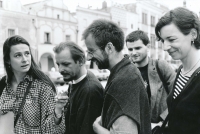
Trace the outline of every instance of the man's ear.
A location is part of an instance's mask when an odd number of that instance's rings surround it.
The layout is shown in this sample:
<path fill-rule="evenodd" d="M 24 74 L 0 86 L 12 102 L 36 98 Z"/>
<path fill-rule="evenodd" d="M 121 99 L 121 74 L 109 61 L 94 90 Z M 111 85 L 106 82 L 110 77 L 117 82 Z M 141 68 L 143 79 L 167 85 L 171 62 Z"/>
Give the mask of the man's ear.
<path fill-rule="evenodd" d="M 150 43 L 146 45 L 146 46 L 149 50 L 151 46 Z"/>
<path fill-rule="evenodd" d="M 147 52 L 149 52 L 151 47 L 151 44 L 150 43 L 146 45 L 147 49 Z"/>
<path fill-rule="evenodd" d="M 82 62 L 80 60 L 76 60 L 78 61 L 74 62 L 80 66 L 82 66 Z"/>
<path fill-rule="evenodd" d="M 107 44 L 105 48 L 106 52 L 108 53 L 112 53 L 114 50 L 115 49 L 112 43 L 110 42 L 108 43 Z"/>

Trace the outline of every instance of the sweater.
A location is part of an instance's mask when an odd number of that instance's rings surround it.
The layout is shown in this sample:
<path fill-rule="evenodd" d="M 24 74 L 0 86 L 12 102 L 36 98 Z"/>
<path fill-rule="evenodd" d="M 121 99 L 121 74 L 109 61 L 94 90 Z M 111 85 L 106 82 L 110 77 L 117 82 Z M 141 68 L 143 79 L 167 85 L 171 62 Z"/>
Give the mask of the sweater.
<path fill-rule="evenodd" d="M 103 88 L 101 84 L 96 77 L 92 73 L 88 71 L 87 75 L 83 80 L 76 84 L 72 84 L 69 98 L 69 102 L 70 102 L 65 115 L 66 118 L 65 122 L 66 126 L 66 134 L 95 134 L 93 130 L 92 125 L 95 120 L 98 116 L 100 116 L 103 103 Z"/>
<path fill-rule="evenodd" d="M 105 91 L 105 95 L 102 114 L 102 126 L 106 128 L 106 129 L 110 129 L 110 128 L 117 118 L 123 115 L 127 116 L 133 120 L 134 121 L 135 121 L 138 126 L 138 128 L 139 134 L 150 134 L 151 132 L 150 110 L 149 101 L 148 103 L 148 98 L 142 78 L 140 73 L 136 66 L 132 64 L 128 56 L 124 58 L 110 70 L 112 72 L 111 73 L 108 80 Z"/>
<path fill-rule="evenodd" d="M 200 68 L 198 68 L 192 75 L 188 82 L 187 82 L 185 86 L 182 90 L 180 94 L 175 98 L 177 99 L 173 99 L 174 87 L 172 92 L 170 92 L 169 97 L 168 95 L 167 101 L 169 112 L 169 123 L 168 121 L 169 133 L 172 134 L 199 134 L 200 132 L 200 86 Z M 177 78 L 180 73 L 182 67 L 181 66 L 177 73 L 177 75 L 175 81 L 177 81 Z"/>

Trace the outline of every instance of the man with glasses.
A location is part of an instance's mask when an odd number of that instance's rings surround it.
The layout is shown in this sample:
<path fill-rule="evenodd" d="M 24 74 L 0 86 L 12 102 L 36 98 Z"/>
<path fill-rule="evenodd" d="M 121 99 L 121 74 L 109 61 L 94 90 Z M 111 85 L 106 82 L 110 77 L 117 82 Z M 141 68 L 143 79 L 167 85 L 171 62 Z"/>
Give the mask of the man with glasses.
<path fill-rule="evenodd" d="M 168 95 L 168 94 L 171 90 L 175 79 L 175 72 L 170 66 L 168 63 L 162 60 L 157 60 L 157 61 L 148 57 L 148 53 L 149 39 L 147 35 L 142 31 L 141 30 L 137 30 L 130 33 L 126 38 L 126 43 L 131 60 L 133 61 L 140 71 L 143 78 L 145 82 L 146 88 L 148 94 L 149 102 L 151 106 L 151 115 L 152 128 L 153 128 L 157 125 L 161 125 L 163 120 L 165 119 L 168 113 L 166 99 Z"/>
<path fill-rule="evenodd" d="M 110 73 L 105 90 L 105 94 L 103 107 L 101 116 L 97 118 L 93 125 L 94 131 L 98 134 L 116 133 L 143 134 L 151 134 L 150 115 L 150 108 L 147 95 L 143 81 L 139 71 L 136 66 L 132 64 L 128 56 L 124 56 L 122 51 L 124 47 L 124 34 L 121 28 L 120 28 L 114 23 L 110 21 L 100 19 L 95 21 L 84 31 L 83 36 L 87 49 L 88 49 L 87 60 L 90 60 L 96 63 L 99 69 L 109 69 Z"/>

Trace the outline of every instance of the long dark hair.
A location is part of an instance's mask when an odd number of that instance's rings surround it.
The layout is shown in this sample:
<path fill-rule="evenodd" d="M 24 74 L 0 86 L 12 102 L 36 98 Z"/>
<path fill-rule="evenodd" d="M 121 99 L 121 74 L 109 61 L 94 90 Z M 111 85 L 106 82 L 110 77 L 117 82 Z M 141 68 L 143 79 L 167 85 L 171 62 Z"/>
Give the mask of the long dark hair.
<path fill-rule="evenodd" d="M 20 44 L 24 44 L 28 46 L 30 51 L 31 57 L 31 66 L 28 72 L 26 73 L 32 76 L 34 78 L 40 79 L 41 80 L 45 82 L 46 83 L 50 84 L 50 85 L 53 89 L 55 93 L 56 91 L 56 90 L 55 86 L 48 76 L 43 73 L 39 68 L 35 61 L 34 60 L 31 52 L 30 45 L 24 38 L 18 35 L 17 35 L 7 38 L 3 45 L 3 53 L 4 67 L 6 71 L 7 76 L 7 80 L 10 81 L 11 81 L 13 74 L 12 70 L 10 66 L 11 65 L 7 63 L 10 61 L 10 50 L 12 46 Z"/>

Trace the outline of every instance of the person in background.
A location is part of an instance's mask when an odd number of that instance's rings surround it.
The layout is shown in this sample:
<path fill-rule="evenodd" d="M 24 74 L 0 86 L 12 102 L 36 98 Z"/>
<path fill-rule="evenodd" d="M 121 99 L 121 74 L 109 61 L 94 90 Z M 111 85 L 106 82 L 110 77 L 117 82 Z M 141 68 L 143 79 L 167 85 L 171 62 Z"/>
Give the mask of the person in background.
<path fill-rule="evenodd" d="M 98 134 L 103 134 L 116 133 L 120 134 L 124 133 L 133 134 L 151 134 L 150 113 L 150 108 L 147 95 L 143 81 L 139 71 L 136 66 L 132 64 L 128 56 L 124 56 L 122 52 L 124 45 L 124 34 L 121 28 L 111 21 L 99 19 L 101 20 L 96 20 L 87 27 L 83 34 L 83 38 L 85 42 L 87 49 L 87 60 L 91 60 L 96 63 L 99 69 L 110 69 L 110 75 L 107 82 L 105 90 L 105 94 L 102 112 L 101 116 L 97 118 L 93 125 L 94 131 Z"/>
<path fill-rule="evenodd" d="M 3 47 L 3 57 L 4 65 L 6 73 L 6 85 L 0 98 L 0 109 L 2 116 L 9 112 L 13 112 L 16 121 L 16 116 L 19 110 L 21 110 L 21 112 L 17 121 L 14 131 L 15 134 L 25 134 L 29 133 L 34 134 L 42 133 L 49 134 L 59 134 L 64 133 L 65 127 L 64 121 L 61 121 L 59 125 L 54 124 L 56 120 L 57 122 L 55 111 L 58 107 L 55 107 L 56 103 L 54 99 L 56 91 L 55 87 L 51 81 L 39 68 L 36 64 L 31 53 L 30 45 L 23 37 L 17 35 L 10 37 L 4 42 Z M 22 109 L 19 108 L 22 103 L 22 100 L 27 89 L 28 85 L 30 85 L 29 91 L 25 99 L 25 103 Z"/>
<path fill-rule="evenodd" d="M 200 21 L 196 14 L 185 8 L 179 7 L 171 10 L 164 15 L 164 16 L 160 18 L 155 28 L 155 32 L 158 39 L 162 42 L 164 46 L 164 50 L 168 52 L 171 57 L 175 60 L 179 60 L 183 63 L 178 69 L 174 84 L 173 89 L 170 93 L 167 99 L 168 109 L 169 109 L 168 132 L 170 134 L 199 134 L 200 132 L 200 88 L 200 82 L 199 84 L 200 78 Z"/>
<path fill-rule="evenodd" d="M 161 125 L 163 120 L 165 119 L 168 113 L 166 99 L 169 93 L 172 89 L 175 77 L 175 72 L 166 61 L 162 60 L 155 60 L 149 57 L 148 56 L 149 39 L 147 35 L 142 31 L 140 30 L 136 30 L 127 35 L 126 40 L 126 46 L 127 46 L 130 57 L 134 64 L 138 67 L 145 82 L 146 88 L 148 94 L 149 102 L 151 106 L 151 118 L 152 128 L 153 128 L 157 125 Z M 162 75 L 162 78 L 160 78 L 160 75 Z M 158 69 L 160 70 L 158 73 Z"/>
<path fill-rule="evenodd" d="M 65 106 L 64 102 L 59 104 L 63 106 L 62 107 L 59 112 L 62 113 L 62 108 L 66 108 L 65 114 L 66 134 L 92 134 L 96 133 L 93 130 L 92 125 L 95 120 L 101 113 L 103 102 L 103 90 L 104 90 L 101 84 L 98 80 L 94 75 L 94 74 L 89 71 L 87 71 L 85 64 L 85 54 L 84 52 L 79 46 L 72 42 L 62 42 L 54 48 L 56 62 L 58 66 L 59 70 L 59 71 L 63 76 L 64 80 L 67 82 L 71 81 L 72 83 L 70 85 L 68 90 L 69 102 L 67 106 Z M 60 118 L 62 121 L 62 116 Z"/>

